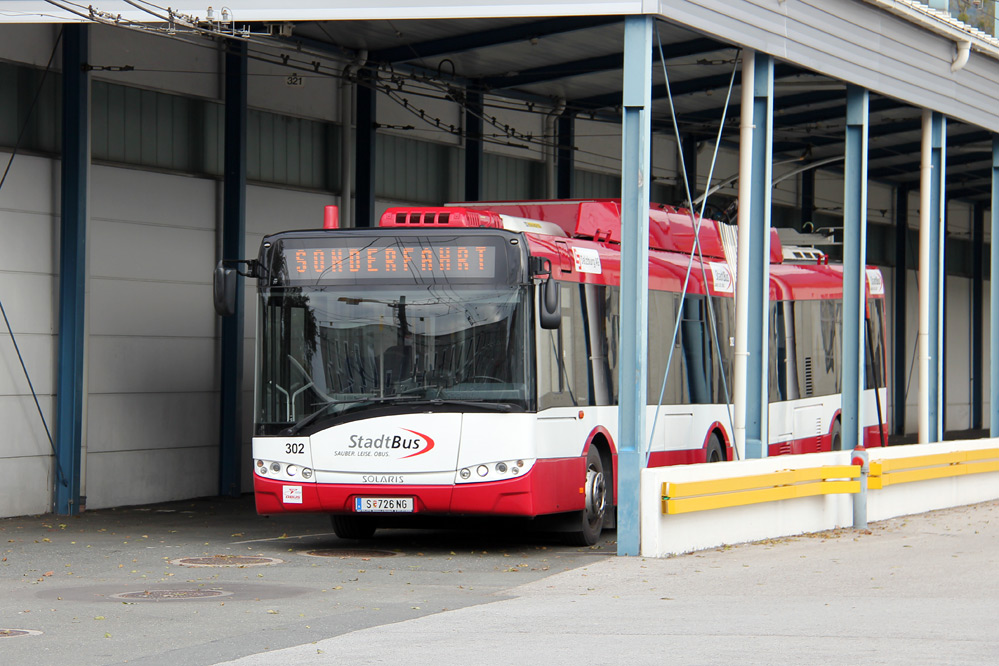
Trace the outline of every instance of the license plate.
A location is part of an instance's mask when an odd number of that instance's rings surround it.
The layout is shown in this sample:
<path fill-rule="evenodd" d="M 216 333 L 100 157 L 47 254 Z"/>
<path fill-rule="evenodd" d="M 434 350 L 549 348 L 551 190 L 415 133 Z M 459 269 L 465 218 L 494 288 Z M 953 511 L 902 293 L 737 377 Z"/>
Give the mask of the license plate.
<path fill-rule="evenodd" d="M 355 512 L 414 512 L 414 499 L 410 497 L 401 498 L 397 497 L 357 497 L 355 500 Z"/>

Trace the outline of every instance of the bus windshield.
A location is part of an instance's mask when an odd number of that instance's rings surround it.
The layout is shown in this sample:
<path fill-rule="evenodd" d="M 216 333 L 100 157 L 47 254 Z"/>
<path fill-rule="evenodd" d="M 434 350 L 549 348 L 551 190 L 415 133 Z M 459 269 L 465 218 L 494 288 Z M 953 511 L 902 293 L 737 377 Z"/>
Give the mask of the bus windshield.
<path fill-rule="evenodd" d="M 464 287 L 416 284 L 393 286 L 378 284 L 351 288 L 325 286 L 272 288 L 261 293 L 258 339 L 256 434 L 276 434 L 290 427 L 295 430 L 372 406 L 401 405 L 410 402 L 491 406 L 503 410 L 528 408 L 533 395 L 528 389 L 528 346 L 530 333 L 525 286 Z"/>

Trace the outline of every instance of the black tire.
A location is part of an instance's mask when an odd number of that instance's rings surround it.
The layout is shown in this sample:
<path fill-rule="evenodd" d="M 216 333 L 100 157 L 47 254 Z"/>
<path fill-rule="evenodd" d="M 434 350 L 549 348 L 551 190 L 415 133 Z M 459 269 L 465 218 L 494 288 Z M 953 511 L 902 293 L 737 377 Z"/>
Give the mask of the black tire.
<path fill-rule="evenodd" d="M 588 450 L 586 462 L 586 475 L 584 479 L 585 508 L 579 512 L 579 520 L 580 530 L 568 533 L 569 544 L 580 546 L 591 546 L 596 544 L 601 534 L 608 503 L 607 486 L 603 471 L 603 463 L 599 451 L 595 446 L 591 445 Z"/>
<path fill-rule="evenodd" d="M 842 450 L 841 420 L 837 418 L 832 426 L 830 438 L 831 440 L 831 451 L 838 451 Z"/>
<path fill-rule="evenodd" d="M 345 515 L 332 515 L 331 520 L 333 529 L 336 536 L 342 539 L 367 539 L 372 537 L 377 527 L 376 520 L 369 516 Z"/>
<path fill-rule="evenodd" d="M 705 462 L 711 463 L 725 461 L 725 457 L 724 450 L 717 434 L 713 433 L 708 443 L 706 450 L 706 457 Z"/>

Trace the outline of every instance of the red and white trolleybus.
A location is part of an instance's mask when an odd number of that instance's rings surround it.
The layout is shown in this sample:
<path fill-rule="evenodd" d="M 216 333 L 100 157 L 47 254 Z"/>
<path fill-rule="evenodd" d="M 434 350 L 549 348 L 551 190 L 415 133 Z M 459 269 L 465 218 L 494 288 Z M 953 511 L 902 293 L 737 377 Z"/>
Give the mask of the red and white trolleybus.
<path fill-rule="evenodd" d="M 487 515 L 533 518 L 583 544 L 592 544 L 614 519 L 618 412 L 620 205 L 616 199 L 462 204 L 433 208 L 393 208 L 382 215 L 378 228 L 290 231 L 267 236 L 246 272 L 259 280 L 253 468 L 258 513 L 317 512 L 331 515 L 335 533 L 344 538 L 367 538 L 387 517 Z M 704 219 L 686 294 L 680 296 L 694 245 L 695 228 L 689 211 L 656 205 L 650 211 L 648 423 L 657 423 L 647 447 L 650 466 L 731 460 L 734 454 L 726 381 L 731 375 L 734 346 L 734 258 L 727 258 L 724 223 Z M 839 449 L 842 269 L 817 257 L 789 263 L 775 234 L 771 239 L 769 455 Z M 868 338 L 865 445 L 881 445 L 884 397 L 884 288 L 879 271 L 868 269 Z"/>

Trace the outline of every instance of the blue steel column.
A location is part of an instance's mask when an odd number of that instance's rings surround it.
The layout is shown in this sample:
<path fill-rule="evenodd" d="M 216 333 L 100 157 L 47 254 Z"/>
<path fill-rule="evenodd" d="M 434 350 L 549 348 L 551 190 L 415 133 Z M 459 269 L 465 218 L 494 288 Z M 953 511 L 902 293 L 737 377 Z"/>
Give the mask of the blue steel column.
<path fill-rule="evenodd" d="M 749 266 L 750 276 L 748 290 L 748 322 L 745 457 L 749 459 L 767 457 L 769 397 L 768 375 L 769 279 L 769 261 L 771 214 L 772 169 L 773 87 L 773 57 L 757 52 L 754 57 L 753 78 L 753 126 L 751 180 Z"/>
<path fill-rule="evenodd" d="M 893 323 L 891 327 L 893 343 L 893 379 L 892 394 L 893 416 L 892 421 L 894 434 L 904 434 L 906 415 L 906 393 L 909 359 L 907 352 L 906 333 L 907 327 L 908 273 L 909 266 L 908 255 L 909 228 L 908 223 L 908 208 L 909 188 L 899 186 L 896 190 L 895 232 L 894 309 Z"/>
<path fill-rule="evenodd" d="M 930 192 L 930 257 L 929 266 L 919 269 L 929 271 L 929 304 L 930 310 L 928 334 L 930 357 L 928 382 L 929 398 L 929 442 L 943 441 L 943 341 L 944 323 L 943 319 L 944 253 L 944 230 L 946 222 L 945 207 L 945 165 L 946 117 L 934 111 L 931 118 L 931 160 L 932 172 Z"/>
<path fill-rule="evenodd" d="M 843 261 L 842 390 L 841 427 L 843 450 L 850 450 L 863 443 L 863 408 L 862 401 L 865 373 L 865 320 L 864 313 L 866 293 L 866 259 L 867 157 L 869 96 L 868 91 L 848 84 L 844 172 Z"/>
<path fill-rule="evenodd" d="M 999 437 L 999 136 L 995 136 L 993 141 L 992 189 L 991 206 L 991 223 L 990 227 L 991 237 L 990 296 L 990 409 L 989 413 L 991 437 Z"/>
<path fill-rule="evenodd" d="M 222 242 L 222 259 L 237 260 L 245 258 L 245 219 L 247 104 L 247 48 L 245 42 L 230 41 L 226 44 L 225 67 L 225 122 Z M 222 318 L 221 343 L 221 389 L 219 488 L 219 495 L 237 497 L 240 493 L 240 459 L 242 447 L 242 395 L 244 332 L 244 278 L 237 277 L 235 315 Z"/>
<path fill-rule="evenodd" d="M 841 416 L 842 450 L 850 450 L 863 445 L 863 422 L 864 406 L 862 400 L 865 377 L 865 336 L 867 197 L 867 167 L 869 94 L 866 90 L 852 85 L 847 85 L 847 96 L 844 177 L 844 198 L 842 366 L 841 373 L 842 397 Z M 867 476 L 861 478 L 861 492 L 853 497 L 853 526 L 860 529 L 867 528 Z"/>
<path fill-rule="evenodd" d="M 814 230 L 815 196 L 815 169 L 809 169 L 801 173 L 801 201 L 800 205 L 801 213 L 799 230 L 806 231 L 804 224 L 809 223 Z"/>
<path fill-rule="evenodd" d="M 983 351 L 983 307 L 984 271 L 985 253 L 984 220 L 985 202 L 976 202 L 973 207 L 972 218 L 972 292 L 971 315 L 971 428 L 977 430 L 983 427 L 982 407 L 984 382 Z"/>
<path fill-rule="evenodd" d="M 483 171 L 482 167 L 483 157 L 483 124 L 484 102 L 482 93 L 469 90 L 466 93 L 465 124 L 465 162 L 464 166 L 465 180 L 464 201 L 478 201 L 482 200 Z"/>
<path fill-rule="evenodd" d="M 640 551 L 640 475 L 643 464 L 640 452 L 646 441 L 645 417 L 647 401 L 648 259 L 649 204 L 651 151 L 651 66 L 653 17 L 648 16 L 629 16 L 625 18 L 623 79 L 622 160 L 622 197 L 621 316 L 619 387 L 618 484 L 618 555 L 638 555 Z"/>
<path fill-rule="evenodd" d="M 365 228 L 374 226 L 375 206 L 375 159 L 376 137 L 376 91 L 372 84 L 370 73 L 361 71 L 357 88 L 356 109 L 357 120 L 355 134 L 355 228 Z"/>
<path fill-rule="evenodd" d="M 85 349 L 84 344 L 88 173 L 89 157 L 89 76 L 84 70 L 89 51 L 89 33 L 87 25 L 67 24 L 64 29 L 63 44 L 63 69 L 60 268 L 59 281 L 59 335 L 58 340 L 56 465 L 63 470 L 63 483 L 56 483 L 54 511 L 62 515 L 77 515 L 80 510 L 84 364 Z"/>
<path fill-rule="evenodd" d="M 557 145 L 556 160 L 556 198 L 561 199 L 574 198 L 574 135 L 575 115 L 567 111 L 559 116 L 556 122 Z"/>
<path fill-rule="evenodd" d="M 698 182 L 698 166 L 697 137 L 690 134 L 681 135 L 680 145 L 680 149 L 683 159 L 683 164 L 686 174 L 691 199 L 696 200 L 699 194 L 697 186 Z"/>

